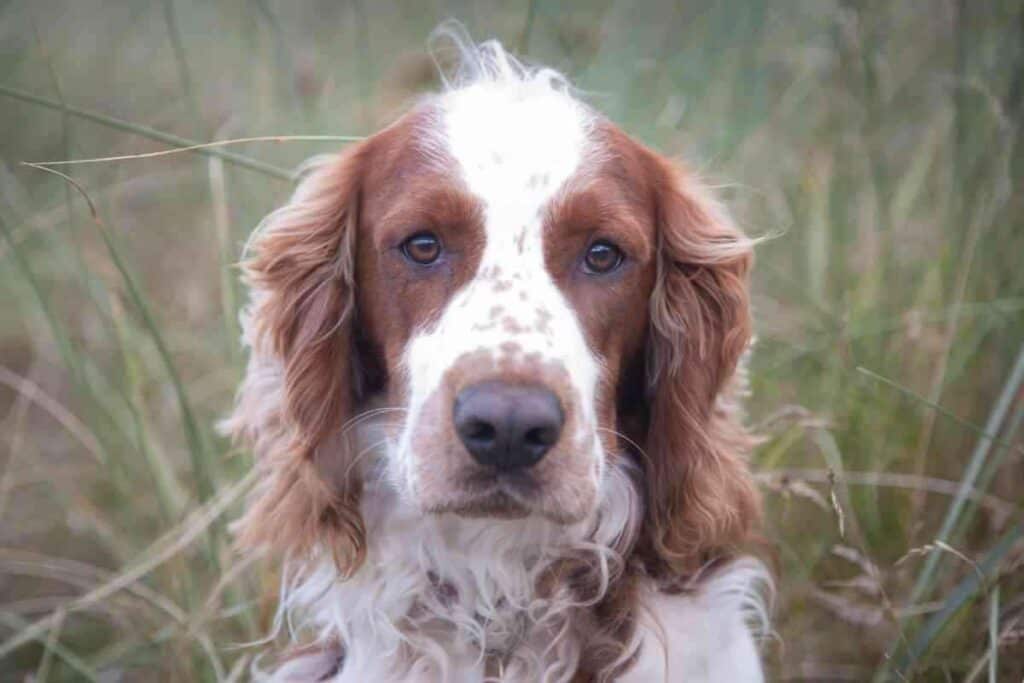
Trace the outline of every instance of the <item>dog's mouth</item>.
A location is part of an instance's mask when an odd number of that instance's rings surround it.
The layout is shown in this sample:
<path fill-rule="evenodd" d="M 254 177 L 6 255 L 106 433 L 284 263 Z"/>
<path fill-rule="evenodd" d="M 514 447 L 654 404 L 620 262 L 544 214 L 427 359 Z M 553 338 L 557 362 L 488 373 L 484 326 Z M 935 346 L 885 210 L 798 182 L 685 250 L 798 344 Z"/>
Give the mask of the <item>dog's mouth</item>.
<path fill-rule="evenodd" d="M 536 505 L 539 492 L 539 487 L 532 476 L 524 472 L 513 471 L 505 472 L 491 468 L 478 468 L 474 467 L 463 472 L 458 483 L 458 489 L 449 501 L 430 512 L 450 512 L 461 516 L 474 518 L 487 517 L 514 519 L 528 516 Z"/>
<path fill-rule="evenodd" d="M 506 493 L 500 490 L 486 496 L 474 497 L 468 500 L 456 502 L 442 506 L 432 511 L 436 513 L 449 512 L 462 517 L 471 518 L 520 519 L 530 515 L 531 508 L 521 503 Z"/>
<path fill-rule="evenodd" d="M 571 518 L 562 511 L 553 509 L 544 496 L 543 488 L 532 474 L 522 471 L 503 471 L 491 469 L 475 469 L 460 479 L 458 491 L 448 501 L 431 507 L 428 512 L 435 514 L 450 513 L 469 518 L 520 519 L 535 514 L 560 524 L 568 524 L 579 520 Z"/>

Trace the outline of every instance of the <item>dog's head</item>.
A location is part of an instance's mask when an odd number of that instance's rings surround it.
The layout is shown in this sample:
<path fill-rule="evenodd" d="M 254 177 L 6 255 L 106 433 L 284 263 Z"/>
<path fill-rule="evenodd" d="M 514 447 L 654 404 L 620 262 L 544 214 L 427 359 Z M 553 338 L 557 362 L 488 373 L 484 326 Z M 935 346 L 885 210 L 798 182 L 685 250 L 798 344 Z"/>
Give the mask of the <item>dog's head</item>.
<path fill-rule="evenodd" d="M 422 102 L 395 124 L 310 171 L 289 203 L 269 216 L 255 235 L 246 268 L 253 298 L 244 319 L 252 359 L 230 427 L 254 440 L 265 476 L 242 523 L 243 540 L 296 553 L 327 547 L 345 572 L 359 566 L 366 542 L 358 501 L 365 476 L 379 477 L 424 514 L 508 517 L 539 516 L 561 525 L 586 520 L 599 506 L 610 469 L 635 460 L 645 490 L 639 547 L 652 569 L 681 566 L 742 539 L 756 515 L 756 497 L 741 456 L 748 444 L 723 397 L 751 335 L 746 278 L 751 259 L 751 246 L 692 175 L 629 137 L 572 96 L 556 73 L 524 69 L 493 46 L 483 47 L 472 80 Z"/>

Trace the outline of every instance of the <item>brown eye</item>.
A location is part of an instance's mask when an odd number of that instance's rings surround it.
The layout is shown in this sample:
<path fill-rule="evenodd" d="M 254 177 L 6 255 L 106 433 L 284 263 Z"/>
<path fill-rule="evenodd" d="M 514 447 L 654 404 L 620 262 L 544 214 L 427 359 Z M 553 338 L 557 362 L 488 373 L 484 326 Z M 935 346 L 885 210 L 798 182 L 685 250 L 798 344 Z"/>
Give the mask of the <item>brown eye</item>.
<path fill-rule="evenodd" d="M 585 267 L 586 271 L 592 274 L 603 274 L 611 272 L 621 265 L 623 259 L 623 255 L 620 249 L 611 243 L 604 241 L 599 241 L 592 244 L 588 249 L 585 256 Z"/>
<path fill-rule="evenodd" d="M 422 265 L 428 265 L 434 262 L 439 258 L 442 249 L 439 239 L 431 233 L 419 233 L 409 238 L 403 243 L 401 248 L 403 253 L 409 260 Z"/>

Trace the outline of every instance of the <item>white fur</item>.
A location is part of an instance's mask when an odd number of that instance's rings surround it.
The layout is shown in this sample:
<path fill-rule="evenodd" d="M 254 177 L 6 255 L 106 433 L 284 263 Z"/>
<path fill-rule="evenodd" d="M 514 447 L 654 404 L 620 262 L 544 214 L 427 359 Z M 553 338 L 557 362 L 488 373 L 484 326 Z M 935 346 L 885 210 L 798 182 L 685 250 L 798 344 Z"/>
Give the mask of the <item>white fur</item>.
<path fill-rule="evenodd" d="M 638 637 L 642 642 L 639 658 L 631 669 L 619 679 L 621 683 L 649 683 L 657 681 L 684 681 L 688 683 L 753 682 L 763 681 L 756 636 L 767 636 L 769 608 L 764 599 L 771 594 L 771 577 L 762 563 L 748 557 L 736 561 L 705 579 L 697 578 L 692 591 L 677 595 L 658 593 L 649 586 L 643 598 Z"/>
<path fill-rule="evenodd" d="M 550 563 L 569 554 L 586 554 L 606 582 L 621 568 L 621 558 L 613 549 L 635 533 L 639 512 L 639 497 L 628 465 L 609 469 L 602 506 L 589 521 L 567 527 L 535 517 L 518 520 L 469 520 L 451 515 L 423 516 L 383 480 L 372 481 L 364 492 L 363 513 L 367 523 L 368 555 L 364 567 L 352 578 L 341 583 L 329 557 L 297 569 L 284 580 L 279 619 L 295 636 L 307 630 L 326 642 L 344 642 L 345 664 L 332 680 L 336 683 L 408 681 L 445 681 L 451 683 L 477 683 L 483 680 L 483 653 L 499 653 L 507 659 L 500 681 L 568 681 L 579 662 L 580 644 L 570 637 L 572 609 L 582 606 L 565 591 L 544 599 L 536 594 L 537 577 Z M 329 670 L 333 660 L 319 653 L 278 671 L 275 680 L 294 680 L 295 671 Z"/>

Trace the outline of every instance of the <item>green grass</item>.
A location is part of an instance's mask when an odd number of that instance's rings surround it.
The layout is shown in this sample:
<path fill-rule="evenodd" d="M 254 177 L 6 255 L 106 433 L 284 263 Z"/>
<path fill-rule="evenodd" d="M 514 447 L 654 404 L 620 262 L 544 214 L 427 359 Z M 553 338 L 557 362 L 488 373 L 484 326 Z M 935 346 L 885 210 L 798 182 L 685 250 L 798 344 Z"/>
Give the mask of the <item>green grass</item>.
<path fill-rule="evenodd" d="M 1024 5 L 1008 0 L 960 0 L 625 3 L 404 3 L 162 2 L 114 3 L 17 0 L 0 6 L 0 450 L 0 680 L 220 680 L 240 680 L 260 648 L 239 646 L 264 635 L 275 599 L 273 563 L 244 561 L 232 552 L 227 524 L 238 513 L 251 460 L 215 434 L 213 422 L 229 408 L 241 370 L 235 313 L 241 294 L 233 264 L 250 229 L 289 193 L 291 169 L 311 154 L 339 149 L 341 136 L 368 135 L 436 81 L 423 47 L 432 27 L 452 15 L 477 38 L 498 37 L 531 58 L 567 72 L 595 105 L 634 134 L 665 151 L 686 157 L 720 190 L 750 234 L 775 236 L 761 244 L 754 284 L 759 340 L 752 362 L 751 420 L 767 438 L 755 457 L 779 576 L 776 630 L 766 654 L 773 680 L 1020 680 L 1024 673 L 1024 218 Z M 224 138 L 289 137 L 138 159 L 53 167 L 72 178 L 94 205 L 62 177 L 20 163 L 130 155 Z"/>

